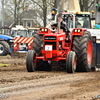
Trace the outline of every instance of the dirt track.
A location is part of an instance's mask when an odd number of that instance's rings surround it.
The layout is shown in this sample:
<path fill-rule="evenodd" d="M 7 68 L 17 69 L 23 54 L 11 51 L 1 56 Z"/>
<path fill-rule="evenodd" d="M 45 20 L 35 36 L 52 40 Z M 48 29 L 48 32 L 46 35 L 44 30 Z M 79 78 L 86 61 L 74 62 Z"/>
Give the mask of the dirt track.
<path fill-rule="evenodd" d="M 0 63 L 3 63 L 10 64 L 12 65 L 1 67 L 0 68 L 0 95 L 8 95 L 8 98 L 0 98 L 0 100 L 100 100 L 99 96 L 98 99 L 96 97 L 99 93 L 100 95 L 100 72 L 79 73 L 69 74 L 65 73 L 67 72 L 62 70 L 60 71 L 58 71 L 54 70 L 50 72 L 39 71 L 31 73 L 28 73 L 26 70 L 25 63 L 25 59 L 20 59 L 22 58 L 16 59 L 14 59 L 9 56 L 7 57 L 0 57 Z"/>

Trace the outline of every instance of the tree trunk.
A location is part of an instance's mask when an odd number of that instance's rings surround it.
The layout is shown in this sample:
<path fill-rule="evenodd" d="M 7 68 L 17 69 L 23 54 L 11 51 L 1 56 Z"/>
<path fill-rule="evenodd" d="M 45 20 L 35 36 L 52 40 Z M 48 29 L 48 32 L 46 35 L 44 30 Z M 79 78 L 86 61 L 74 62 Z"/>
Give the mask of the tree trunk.
<path fill-rule="evenodd" d="M 16 7 L 17 9 L 17 4 L 16 0 L 15 0 L 15 4 L 14 15 L 14 21 L 16 26 L 16 9 L 17 11 Z"/>
<path fill-rule="evenodd" d="M 57 4 L 58 0 L 54 0 L 54 4 L 53 8 L 57 8 Z"/>
<path fill-rule="evenodd" d="M 47 14 L 47 5 L 46 0 L 43 0 L 43 19 L 44 27 L 46 27 Z"/>
<path fill-rule="evenodd" d="M 88 11 L 88 0 L 83 0 L 84 11 Z"/>
<path fill-rule="evenodd" d="M 83 4 L 82 0 L 80 0 L 80 8 L 82 12 L 83 10 Z"/>

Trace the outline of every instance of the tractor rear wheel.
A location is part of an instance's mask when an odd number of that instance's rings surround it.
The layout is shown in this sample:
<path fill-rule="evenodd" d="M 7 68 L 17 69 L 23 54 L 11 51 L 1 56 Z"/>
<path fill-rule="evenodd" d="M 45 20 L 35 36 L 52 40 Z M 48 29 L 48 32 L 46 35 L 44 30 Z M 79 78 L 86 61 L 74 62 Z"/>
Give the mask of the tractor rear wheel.
<path fill-rule="evenodd" d="M 29 50 L 26 56 L 26 67 L 28 72 L 34 72 L 36 69 L 36 59 L 35 61 L 36 54 L 34 50 Z"/>
<path fill-rule="evenodd" d="M 67 73 L 74 73 L 76 70 L 76 55 L 74 51 L 69 51 L 66 58 L 66 69 Z"/>
<path fill-rule="evenodd" d="M 41 45 L 43 45 L 43 36 L 38 35 L 40 34 L 36 34 L 34 35 L 33 44 L 33 49 L 39 56 L 41 53 L 42 49 Z"/>
<path fill-rule="evenodd" d="M 89 72 L 91 70 L 92 58 L 92 41 L 90 32 L 86 31 L 85 30 L 82 36 L 77 36 L 73 37 L 72 51 L 75 51 L 77 58 L 77 64 L 76 71 L 81 72 L 79 71 L 84 72 Z"/>
<path fill-rule="evenodd" d="M 8 54 L 9 54 L 9 52 L 10 48 L 8 43 L 4 41 L 0 41 L 0 56 L 4 56 Z"/>
<path fill-rule="evenodd" d="M 43 45 L 43 36 L 38 35 L 40 34 L 36 34 L 34 35 L 33 44 L 33 50 L 39 55 L 37 56 L 42 56 L 41 52 L 43 48 L 44 47 L 40 47 Z M 50 64 L 46 61 L 41 60 L 37 60 L 36 66 L 36 70 L 43 71 L 50 71 L 52 66 L 51 64 Z"/>

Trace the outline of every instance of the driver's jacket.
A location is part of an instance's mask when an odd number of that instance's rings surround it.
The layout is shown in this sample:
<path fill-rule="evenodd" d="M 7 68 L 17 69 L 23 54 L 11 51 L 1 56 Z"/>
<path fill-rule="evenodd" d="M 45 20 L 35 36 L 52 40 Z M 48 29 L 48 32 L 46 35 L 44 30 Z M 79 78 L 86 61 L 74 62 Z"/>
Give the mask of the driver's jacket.
<path fill-rule="evenodd" d="M 67 28 L 68 24 L 67 26 L 66 22 L 62 21 L 60 24 L 60 29 L 64 29 L 63 30 L 66 34 L 67 36 L 69 32 L 68 26 Z M 52 25 L 53 26 L 57 27 L 58 26 L 58 22 Z"/>

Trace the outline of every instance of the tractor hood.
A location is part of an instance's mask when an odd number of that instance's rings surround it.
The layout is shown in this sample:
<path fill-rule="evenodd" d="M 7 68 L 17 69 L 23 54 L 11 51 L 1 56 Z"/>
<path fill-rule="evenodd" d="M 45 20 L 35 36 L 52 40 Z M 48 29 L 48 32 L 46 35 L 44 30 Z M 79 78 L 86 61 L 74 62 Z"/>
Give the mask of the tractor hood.
<path fill-rule="evenodd" d="M 15 38 L 5 35 L 0 35 L 0 38 L 6 40 L 13 39 Z"/>
<path fill-rule="evenodd" d="M 65 40 L 66 34 L 64 33 L 56 34 L 58 33 L 54 33 L 52 34 L 48 34 L 44 35 L 44 40 L 56 40 L 58 38 L 59 41 Z"/>
<path fill-rule="evenodd" d="M 65 40 L 66 35 L 65 32 L 64 33 L 62 29 L 61 28 L 60 33 L 59 33 L 56 31 L 55 33 L 45 34 L 43 37 L 43 38 L 46 42 L 48 40 L 51 40 L 52 43 L 52 40 L 57 40 L 61 41 Z M 49 41 L 49 42 L 50 42 L 51 41 Z"/>

